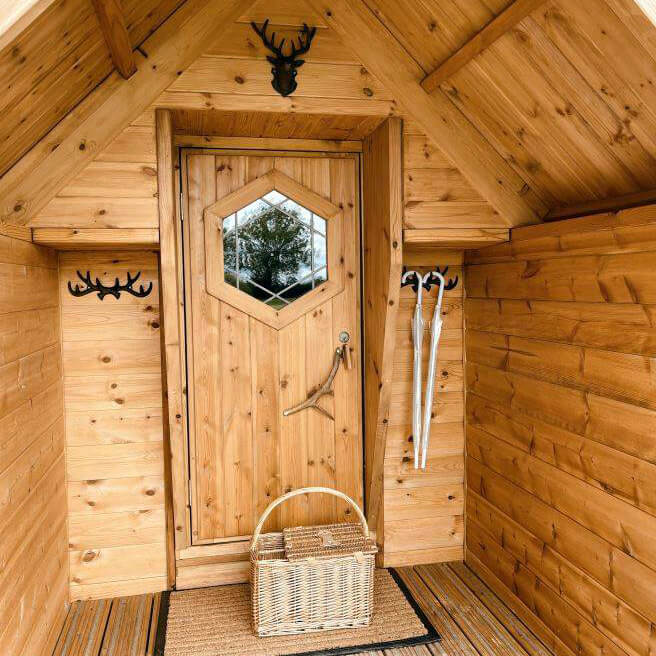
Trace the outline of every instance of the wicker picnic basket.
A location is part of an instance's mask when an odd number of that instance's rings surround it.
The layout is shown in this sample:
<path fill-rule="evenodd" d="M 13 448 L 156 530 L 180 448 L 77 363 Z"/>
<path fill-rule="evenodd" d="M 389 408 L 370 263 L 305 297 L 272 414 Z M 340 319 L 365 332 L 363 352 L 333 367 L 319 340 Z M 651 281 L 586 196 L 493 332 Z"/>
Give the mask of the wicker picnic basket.
<path fill-rule="evenodd" d="M 251 596 L 254 634 L 261 637 L 367 626 L 371 621 L 373 606 L 373 592 L 376 546 L 370 538 L 366 519 L 357 504 L 345 494 L 332 489 L 320 487 L 307 487 L 283 495 L 271 503 L 263 513 L 253 535 L 250 552 L 251 564 Z M 361 524 L 348 523 L 310 527 L 301 527 L 260 535 L 263 526 L 270 513 L 280 504 L 296 496 L 310 493 L 331 494 L 348 502 L 355 509 Z"/>

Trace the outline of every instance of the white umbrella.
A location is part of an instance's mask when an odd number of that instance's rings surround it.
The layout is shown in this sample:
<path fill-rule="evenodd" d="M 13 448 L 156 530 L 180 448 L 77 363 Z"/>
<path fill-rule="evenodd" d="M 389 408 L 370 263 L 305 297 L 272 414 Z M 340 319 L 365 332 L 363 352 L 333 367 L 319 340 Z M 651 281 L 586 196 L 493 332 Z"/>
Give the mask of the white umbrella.
<path fill-rule="evenodd" d="M 419 452 L 422 435 L 421 417 L 422 413 L 421 403 L 422 383 L 422 348 L 424 324 L 422 309 L 422 301 L 423 283 L 421 275 L 415 271 L 407 271 L 402 278 L 402 285 L 413 276 L 417 279 L 417 300 L 413 317 L 411 321 L 414 352 L 413 363 L 413 406 L 412 421 L 415 470 L 419 468 Z"/>
<path fill-rule="evenodd" d="M 421 436 L 421 468 L 425 470 L 430 434 L 435 376 L 437 364 L 439 341 L 443 323 L 441 317 L 442 300 L 445 287 L 445 281 L 443 275 L 438 271 L 434 271 L 424 276 L 421 287 L 434 276 L 439 280 L 439 291 L 431 323 L 431 333 L 430 352 L 424 406 L 423 430 Z M 421 393 L 421 377 L 418 389 Z M 418 452 L 415 447 L 415 457 Z"/>

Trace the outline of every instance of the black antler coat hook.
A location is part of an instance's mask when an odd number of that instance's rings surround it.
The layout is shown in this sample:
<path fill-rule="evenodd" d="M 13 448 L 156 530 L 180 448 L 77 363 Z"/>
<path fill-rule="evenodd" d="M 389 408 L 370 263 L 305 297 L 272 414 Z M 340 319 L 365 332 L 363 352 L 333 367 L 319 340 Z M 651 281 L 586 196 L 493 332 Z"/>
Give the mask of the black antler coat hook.
<path fill-rule="evenodd" d="M 85 277 L 77 270 L 77 275 L 87 287 L 81 287 L 77 282 L 74 288 L 70 280 L 68 283 L 68 290 L 73 296 L 78 297 L 97 292 L 99 300 L 103 300 L 105 296 L 111 295 L 118 299 L 123 291 L 140 298 L 148 296 L 152 290 L 153 286 L 151 281 L 146 288 L 141 284 L 138 291 L 133 288 L 133 284 L 141 277 L 141 272 L 138 272 L 133 276 L 127 271 L 127 281 L 125 285 L 121 285 L 118 278 L 115 278 L 115 283 L 111 286 L 104 286 L 97 277 L 94 284 L 91 279 L 90 273 L 88 270 Z"/>
<path fill-rule="evenodd" d="M 401 283 L 401 287 L 407 286 L 411 286 L 414 292 L 417 293 L 420 280 L 418 276 L 411 276 L 406 281 Z M 428 291 L 435 285 L 439 283 L 437 276 L 432 275 L 422 284 L 425 290 Z M 445 285 L 444 290 L 449 291 L 455 288 L 459 282 L 459 278 L 456 274 L 455 278 L 449 278 Z M 443 270 L 438 266 L 433 269 L 431 273 L 438 272 L 445 278 L 449 268 L 447 264 Z M 407 267 L 404 266 L 402 275 L 406 273 Z"/>
<path fill-rule="evenodd" d="M 290 53 L 285 56 L 283 49 L 286 39 L 282 38 L 278 46 L 275 42 L 276 33 L 272 32 L 271 39 L 265 34 L 270 20 L 267 18 L 260 29 L 255 22 L 251 22 L 251 26 L 261 38 L 264 44 L 275 56 L 267 56 L 267 60 L 273 65 L 272 71 L 273 75 L 272 86 L 281 96 L 288 96 L 296 90 L 297 86 L 296 78 L 297 74 L 297 69 L 305 63 L 303 59 L 297 59 L 298 56 L 308 52 L 313 39 L 316 33 L 316 27 L 309 28 L 306 23 L 300 31 L 298 39 L 298 46 L 292 40 Z"/>

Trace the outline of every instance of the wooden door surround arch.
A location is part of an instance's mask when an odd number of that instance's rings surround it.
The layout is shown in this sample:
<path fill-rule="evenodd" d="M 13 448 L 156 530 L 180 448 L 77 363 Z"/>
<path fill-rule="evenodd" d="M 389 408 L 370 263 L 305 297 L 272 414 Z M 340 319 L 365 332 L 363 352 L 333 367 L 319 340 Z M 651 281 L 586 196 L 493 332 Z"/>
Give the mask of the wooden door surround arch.
<path fill-rule="evenodd" d="M 251 316 L 276 329 L 281 329 L 305 313 L 338 294 L 344 290 L 343 213 L 339 207 L 276 169 L 272 168 L 245 186 L 220 199 L 204 210 L 205 236 L 206 277 L 207 292 L 215 297 L 241 309 Z M 325 219 L 327 223 L 327 253 L 328 279 L 323 283 L 286 307 L 275 309 L 244 293 L 224 280 L 223 234 L 222 219 L 272 191 L 279 192 Z"/>

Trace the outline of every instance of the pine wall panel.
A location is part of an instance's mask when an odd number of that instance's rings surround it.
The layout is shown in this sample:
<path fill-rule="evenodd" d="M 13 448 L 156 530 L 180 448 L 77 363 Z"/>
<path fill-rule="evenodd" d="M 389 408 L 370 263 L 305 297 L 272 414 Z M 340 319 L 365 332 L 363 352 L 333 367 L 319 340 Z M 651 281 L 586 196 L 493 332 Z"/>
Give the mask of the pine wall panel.
<path fill-rule="evenodd" d="M 430 443 L 426 470 L 415 470 L 412 419 L 413 346 L 411 324 L 417 298 L 410 286 L 402 287 L 398 316 L 392 380 L 392 393 L 384 468 L 384 566 L 397 566 L 459 560 L 463 558 L 464 526 L 464 426 L 463 337 L 463 285 L 461 281 L 454 290 L 445 292 L 442 308 L 443 324 L 436 375 Z M 433 249 L 418 253 L 407 252 L 405 260 L 406 267 L 424 273 L 438 265 L 443 266 L 450 261 L 458 261 L 458 254 L 445 254 Z M 437 287 L 424 294 L 423 313 L 425 324 L 423 344 L 423 378 L 425 382 L 428 363 L 431 321 L 436 301 Z M 450 266 L 448 275 L 462 279 L 462 268 L 458 264 Z"/>
<path fill-rule="evenodd" d="M 162 387 L 160 353 L 158 263 L 156 252 L 150 251 L 104 252 L 69 252 L 60 253 L 60 287 L 62 311 L 62 340 L 66 426 L 67 487 L 69 502 L 69 550 L 72 599 L 127 595 L 166 589 L 166 571 L 163 448 Z M 137 286 L 154 282 L 150 296 L 139 298 L 123 292 L 118 299 L 108 295 L 101 302 L 96 293 L 77 298 L 68 293 L 67 282 L 76 280 L 78 270 L 111 285 L 116 277 L 124 283 L 127 272 L 142 272 Z"/>
<path fill-rule="evenodd" d="M 65 484 L 64 431 L 59 303 L 57 284 L 57 256 L 55 252 L 28 242 L 0 235 L 0 654 L 29 656 L 42 653 L 62 625 L 68 598 L 67 519 Z"/>
<path fill-rule="evenodd" d="M 466 423 L 467 475 L 466 560 L 533 627 L 562 654 L 608 654 L 645 656 L 655 649 L 656 595 L 656 361 L 655 299 L 656 295 L 656 211 L 650 207 L 514 230 L 511 242 L 469 254 L 465 303 L 467 415 Z"/>

